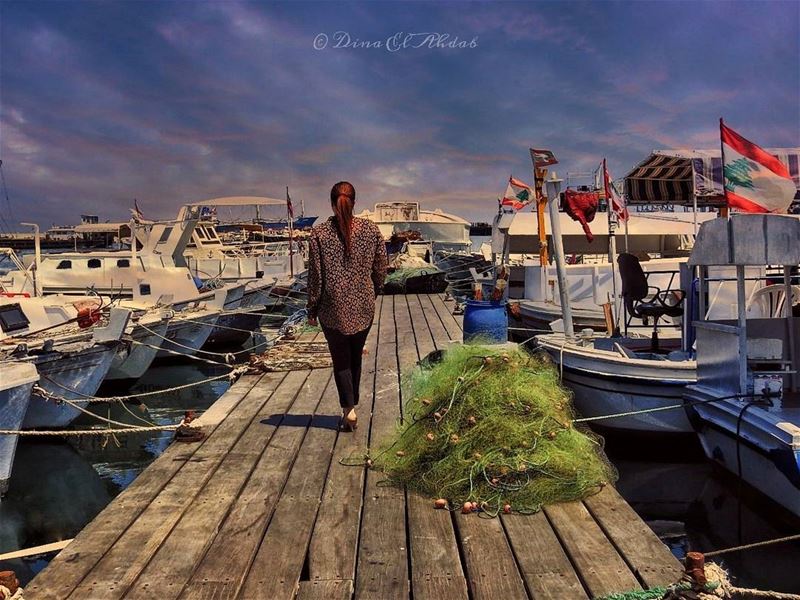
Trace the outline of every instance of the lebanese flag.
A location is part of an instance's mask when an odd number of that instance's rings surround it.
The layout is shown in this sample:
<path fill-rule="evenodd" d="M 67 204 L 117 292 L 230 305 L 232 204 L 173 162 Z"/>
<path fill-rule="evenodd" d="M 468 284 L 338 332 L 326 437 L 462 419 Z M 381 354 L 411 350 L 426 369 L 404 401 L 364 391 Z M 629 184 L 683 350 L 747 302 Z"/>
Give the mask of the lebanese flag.
<path fill-rule="evenodd" d="M 530 186 L 521 181 L 516 179 L 511 176 L 509 180 L 505 194 L 501 201 L 502 206 L 510 206 L 515 210 L 519 210 L 525 207 L 531 202 L 534 196 L 533 191 Z"/>
<path fill-rule="evenodd" d="M 726 126 L 720 118 L 720 127 L 722 150 L 724 192 L 728 205 L 745 212 L 756 213 L 785 213 L 792 202 L 797 190 L 786 166 L 780 160 Z"/>
<path fill-rule="evenodd" d="M 606 165 L 606 161 L 604 158 L 603 163 L 603 177 L 605 194 L 607 201 L 620 221 L 625 221 L 629 218 L 629 214 L 627 208 L 625 200 L 620 196 L 615 187 L 612 179 Z"/>

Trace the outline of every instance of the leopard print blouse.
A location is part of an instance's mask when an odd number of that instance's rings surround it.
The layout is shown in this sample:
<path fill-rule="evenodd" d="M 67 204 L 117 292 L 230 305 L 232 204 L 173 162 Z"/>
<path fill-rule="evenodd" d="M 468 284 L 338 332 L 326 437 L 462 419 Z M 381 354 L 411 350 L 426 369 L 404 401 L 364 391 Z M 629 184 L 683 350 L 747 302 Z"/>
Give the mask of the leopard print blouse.
<path fill-rule="evenodd" d="M 314 228 L 309 240 L 308 297 L 307 306 L 309 317 L 317 318 L 324 327 L 337 330 L 346 335 L 351 335 L 367 329 L 372 323 L 374 314 L 376 293 L 382 288 L 386 274 L 387 258 L 384 240 L 376 224 L 366 219 L 353 217 L 351 255 L 346 257 L 344 243 L 338 228 L 335 217 L 330 217 L 326 222 Z"/>

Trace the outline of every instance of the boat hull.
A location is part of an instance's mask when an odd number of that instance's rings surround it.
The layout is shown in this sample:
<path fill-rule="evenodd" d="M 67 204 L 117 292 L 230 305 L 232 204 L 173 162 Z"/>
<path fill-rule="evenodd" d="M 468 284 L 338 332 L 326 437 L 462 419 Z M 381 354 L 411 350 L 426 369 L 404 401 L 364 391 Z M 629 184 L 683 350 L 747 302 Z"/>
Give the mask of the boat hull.
<path fill-rule="evenodd" d="M 162 321 L 157 323 L 147 325 L 147 330 L 139 326 L 135 327 L 131 335 L 132 339 L 141 342 L 137 344 L 131 343 L 119 347 L 105 380 L 119 382 L 124 380 L 131 381 L 137 380 L 145 373 L 157 356 L 168 329 L 168 321 Z"/>
<path fill-rule="evenodd" d="M 176 357 L 176 353 L 188 356 L 195 356 L 210 336 L 219 317 L 219 313 L 210 314 L 190 315 L 184 318 L 177 316 L 170 321 L 165 338 L 162 342 L 161 348 L 155 358 L 171 358 Z"/>
<path fill-rule="evenodd" d="M 40 386 L 56 396 L 66 398 L 83 407 L 90 403 L 86 396 L 94 396 L 108 373 L 116 353 L 116 344 L 110 345 L 95 344 L 84 350 L 69 352 L 52 352 L 36 357 L 35 363 L 40 375 Z M 22 425 L 23 429 L 40 428 L 58 428 L 68 426 L 80 413 L 79 409 L 71 405 L 50 400 L 33 393 Z"/>
<path fill-rule="evenodd" d="M 560 307 L 552 303 L 524 300 L 517 301 L 511 300 L 510 302 L 519 302 L 519 317 L 525 329 L 537 331 L 550 331 L 552 322 L 562 319 L 562 311 Z M 577 307 L 572 308 L 574 330 L 592 329 L 598 331 L 603 331 L 607 329 L 604 315 L 601 309 L 594 310 Z"/>
<path fill-rule="evenodd" d="M 739 459 L 741 463 L 741 478 L 748 484 L 786 509 L 796 517 L 800 518 L 800 428 L 790 424 L 800 422 L 800 408 L 786 409 L 775 412 L 753 405 L 742 414 L 746 403 L 738 400 L 723 400 L 701 404 L 697 403 L 710 398 L 707 394 L 690 389 L 685 396 L 690 405 L 687 409 L 707 458 L 734 475 L 739 477 Z"/>
<path fill-rule="evenodd" d="M 0 367 L 1 382 L 0 383 L 0 429 L 19 431 L 27 411 L 33 386 L 38 379 L 38 374 L 35 365 L 22 363 Z M 0 498 L 7 492 L 19 435 L 0 435 Z"/>
<path fill-rule="evenodd" d="M 257 330 L 263 314 L 254 310 L 250 310 L 245 309 L 239 311 L 226 314 L 221 316 L 218 320 L 212 332 L 204 345 L 204 348 L 241 345 L 249 339 L 253 331 Z"/>
<path fill-rule="evenodd" d="M 630 360 L 614 352 L 602 351 L 582 347 L 555 336 L 541 336 L 537 338 L 540 347 L 547 351 L 562 373 L 564 385 L 573 390 L 575 407 L 582 417 L 594 417 L 674 406 L 678 408 L 597 420 L 592 423 L 611 430 L 671 434 L 692 434 L 694 430 L 682 406 L 682 395 L 687 385 L 694 383 L 696 379 L 696 364 L 692 361 L 644 360 Z"/>

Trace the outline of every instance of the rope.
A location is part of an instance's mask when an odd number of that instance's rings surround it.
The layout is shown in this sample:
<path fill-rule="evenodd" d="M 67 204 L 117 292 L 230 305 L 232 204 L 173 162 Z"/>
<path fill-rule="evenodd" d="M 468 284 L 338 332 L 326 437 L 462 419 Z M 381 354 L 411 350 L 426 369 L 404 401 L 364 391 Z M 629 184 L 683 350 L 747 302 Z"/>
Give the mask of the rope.
<path fill-rule="evenodd" d="M 749 397 L 745 394 L 736 394 L 719 398 L 713 398 L 704 400 L 689 402 L 661 407 L 616 413 L 591 417 L 586 417 L 573 420 L 573 423 L 588 422 L 650 413 L 663 411 L 710 403 L 735 398 Z"/>
<path fill-rule="evenodd" d="M 280 337 L 279 335 L 273 338 L 269 338 L 262 342 L 251 347 L 233 352 L 224 353 L 222 352 L 216 352 L 193 348 L 174 341 L 148 328 L 144 325 L 140 324 L 140 326 L 153 335 L 160 338 L 165 341 L 177 346 L 184 348 L 192 352 L 196 352 L 216 356 L 224 357 L 226 362 L 228 362 L 236 357 L 236 355 L 250 353 L 259 347 L 268 345 Z M 205 323 L 213 328 L 215 326 Z"/>
<path fill-rule="evenodd" d="M 68 392 L 74 394 L 92 402 L 120 402 L 168 393 L 184 389 L 223 379 L 233 380 L 247 371 L 247 367 L 241 366 L 232 369 L 227 373 L 198 381 L 149 392 L 144 392 L 131 395 L 102 397 L 84 394 L 76 390 L 71 389 L 51 379 L 44 375 L 40 375 L 42 378 Z M 38 386 L 33 390 L 44 398 L 52 398 L 58 401 L 70 402 L 68 399 L 57 396 Z"/>
<path fill-rule="evenodd" d="M 754 548 L 766 546 L 774 544 L 787 542 L 791 541 L 800 540 L 800 533 L 787 536 L 753 543 L 709 552 L 705 552 L 703 553 L 706 558 L 728 553 L 744 550 L 748 550 Z"/>
<path fill-rule="evenodd" d="M 128 433 L 136 433 L 158 431 L 173 431 L 178 429 L 180 425 L 149 426 L 132 426 L 124 428 L 107 428 L 83 430 L 39 431 L 40 430 L 0 430 L 0 435 L 13 435 L 34 437 L 39 436 L 62 436 L 66 437 L 77 436 L 102 436 L 111 434 Z"/>

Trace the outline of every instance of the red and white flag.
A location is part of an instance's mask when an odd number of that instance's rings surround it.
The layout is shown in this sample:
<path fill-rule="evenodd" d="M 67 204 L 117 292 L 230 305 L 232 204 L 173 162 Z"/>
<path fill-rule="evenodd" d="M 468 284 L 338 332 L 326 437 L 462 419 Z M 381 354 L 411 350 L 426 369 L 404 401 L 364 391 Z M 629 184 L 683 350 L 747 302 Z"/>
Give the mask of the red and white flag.
<path fill-rule="evenodd" d="M 603 182 L 606 199 L 610 207 L 617 216 L 620 221 L 626 221 L 629 217 L 629 215 L 625 201 L 617 191 L 613 183 L 613 181 L 607 168 L 606 160 L 604 158 L 603 163 Z"/>
<path fill-rule="evenodd" d="M 501 201 L 502 206 L 510 206 L 515 210 L 519 210 L 530 204 L 534 196 L 532 188 L 520 180 L 515 179 L 512 175 L 509 180 L 505 194 Z"/>
<path fill-rule="evenodd" d="M 726 126 L 720 118 L 720 132 L 721 136 L 724 192 L 728 205 L 745 212 L 758 213 L 785 213 L 791 204 L 797 191 L 788 169 L 780 160 Z"/>

